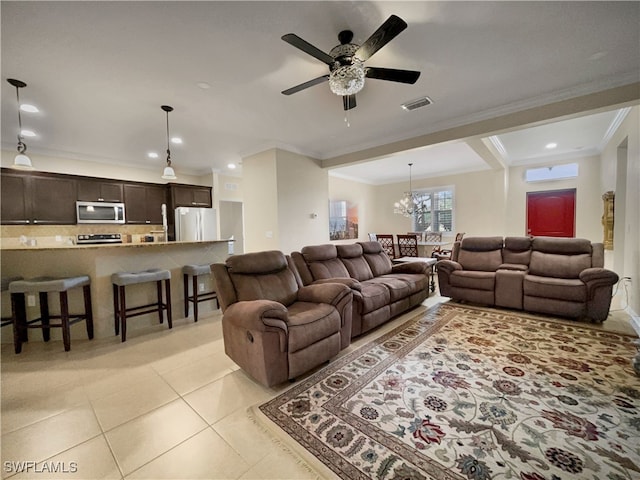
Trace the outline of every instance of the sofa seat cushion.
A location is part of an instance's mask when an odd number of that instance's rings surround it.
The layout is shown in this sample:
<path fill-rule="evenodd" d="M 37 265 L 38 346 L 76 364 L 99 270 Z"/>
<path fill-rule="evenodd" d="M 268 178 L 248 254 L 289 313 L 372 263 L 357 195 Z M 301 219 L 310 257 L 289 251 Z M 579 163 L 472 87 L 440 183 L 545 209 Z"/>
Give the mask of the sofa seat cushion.
<path fill-rule="evenodd" d="M 587 298 L 587 291 L 586 286 L 581 280 L 575 279 L 566 279 L 547 277 L 532 275 L 526 275 L 524 281 L 523 287 L 525 296 L 540 297 L 578 302 L 586 302 Z"/>
<path fill-rule="evenodd" d="M 295 352 L 330 336 L 340 331 L 341 325 L 339 312 L 332 305 L 303 302 L 295 302 L 288 307 L 289 346 L 289 352 Z"/>
<path fill-rule="evenodd" d="M 452 287 L 464 288 L 480 290 L 494 291 L 496 272 L 471 271 L 457 270 L 451 273 L 449 280 Z"/>
<path fill-rule="evenodd" d="M 361 282 L 362 308 L 361 313 L 365 314 L 379 309 L 390 303 L 390 291 L 385 285 L 378 283 L 367 281 Z M 358 297 L 354 297 L 355 300 Z"/>
<path fill-rule="evenodd" d="M 422 290 L 428 291 L 427 290 L 429 286 L 429 279 L 428 275 L 421 274 L 403 273 L 396 273 L 382 276 L 383 277 L 390 277 L 399 279 L 403 281 L 409 285 L 410 289 L 410 294 L 413 294 Z"/>
<path fill-rule="evenodd" d="M 390 298 L 390 302 L 392 303 L 411 295 L 411 286 L 406 282 L 398 278 L 390 276 L 380 276 L 367 281 L 365 283 L 382 285 L 389 290 Z"/>

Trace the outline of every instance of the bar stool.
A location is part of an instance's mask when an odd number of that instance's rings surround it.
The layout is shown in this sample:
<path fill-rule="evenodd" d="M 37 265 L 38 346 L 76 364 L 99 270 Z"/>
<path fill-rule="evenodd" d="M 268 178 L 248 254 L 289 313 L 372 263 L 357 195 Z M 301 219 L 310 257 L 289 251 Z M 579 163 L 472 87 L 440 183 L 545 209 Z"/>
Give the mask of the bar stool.
<path fill-rule="evenodd" d="M 211 291 L 204 293 L 198 293 L 198 286 L 197 277 L 201 275 L 211 275 L 211 269 L 209 264 L 204 265 L 186 265 L 182 267 L 184 292 L 184 308 L 185 318 L 188 317 L 189 306 L 189 302 L 193 302 L 194 317 L 194 321 L 198 322 L 198 303 L 203 301 L 214 300 L 216 301 L 217 308 L 219 308 L 219 303 L 216 291 Z M 189 297 L 189 276 L 192 276 L 192 290 L 193 294 Z"/>
<path fill-rule="evenodd" d="M 171 300 L 170 283 L 171 274 L 169 270 L 152 269 L 150 270 L 135 272 L 122 272 L 112 274 L 111 279 L 113 288 L 115 333 L 117 336 L 121 329 L 121 336 L 122 342 L 126 341 L 126 321 L 128 317 L 133 317 L 157 311 L 159 316 L 160 323 L 163 323 L 163 310 L 167 311 L 168 327 L 172 328 Z M 155 281 L 157 290 L 157 302 L 140 306 L 132 307 L 127 307 L 126 302 L 125 287 L 128 285 L 147 283 Z M 165 291 L 166 301 L 162 302 L 162 281 L 165 281 Z"/>
<path fill-rule="evenodd" d="M 3 293 L 8 291 L 9 285 L 12 281 L 22 280 L 24 278 L 20 276 L 13 277 L 1 277 L 1 292 Z M 2 327 L 13 324 L 13 316 L 9 317 L 2 317 L 0 320 L 0 327 Z"/>
<path fill-rule="evenodd" d="M 27 341 L 27 328 L 41 328 L 43 332 L 43 340 L 46 342 L 50 340 L 50 329 L 58 327 L 62 329 L 64 347 L 65 351 L 70 351 L 70 325 L 85 320 L 88 339 L 93 339 L 93 319 L 89 276 L 78 276 L 65 278 L 40 277 L 29 280 L 19 280 L 9 283 L 9 290 L 11 297 L 14 332 L 14 345 L 16 354 L 21 352 L 23 342 Z M 83 287 L 84 314 L 69 314 L 68 295 L 68 290 Z M 25 294 L 34 294 L 39 293 L 40 317 L 28 322 L 26 317 Z M 48 296 L 49 292 L 59 292 L 60 315 L 51 315 L 49 311 Z M 51 324 L 49 319 L 61 319 L 61 324 Z M 37 325 L 31 325 L 37 321 L 42 322 Z"/>

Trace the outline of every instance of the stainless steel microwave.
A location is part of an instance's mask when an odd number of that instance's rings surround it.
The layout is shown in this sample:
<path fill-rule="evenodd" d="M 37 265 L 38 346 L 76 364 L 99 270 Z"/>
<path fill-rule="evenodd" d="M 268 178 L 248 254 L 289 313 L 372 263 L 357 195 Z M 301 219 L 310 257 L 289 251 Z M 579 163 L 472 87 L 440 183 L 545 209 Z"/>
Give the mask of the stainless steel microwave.
<path fill-rule="evenodd" d="M 110 224 L 125 224 L 125 207 L 124 203 L 95 202 L 77 201 L 76 203 L 77 223 Z"/>

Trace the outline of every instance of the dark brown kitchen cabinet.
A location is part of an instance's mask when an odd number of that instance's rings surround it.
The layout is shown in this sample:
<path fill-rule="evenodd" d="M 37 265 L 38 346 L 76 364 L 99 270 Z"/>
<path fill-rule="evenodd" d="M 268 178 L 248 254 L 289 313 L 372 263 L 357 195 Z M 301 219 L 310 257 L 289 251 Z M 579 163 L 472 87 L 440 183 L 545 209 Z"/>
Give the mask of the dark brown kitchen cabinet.
<path fill-rule="evenodd" d="M 29 199 L 27 195 L 27 186 L 28 178 L 24 174 L 7 172 L 3 170 L 1 178 L 1 194 L 0 217 L 2 224 L 30 224 L 30 216 Z"/>
<path fill-rule="evenodd" d="M 113 182 L 89 179 L 83 179 L 78 181 L 78 191 L 77 200 L 84 201 L 117 202 L 123 202 L 123 186 L 122 182 Z"/>
<path fill-rule="evenodd" d="M 167 191 L 165 186 L 130 184 L 124 184 L 123 188 L 124 190 L 125 214 L 126 223 L 133 224 L 162 224 L 162 220 L 161 205 L 167 203 Z"/>
<path fill-rule="evenodd" d="M 72 177 L 60 175 L 34 174 L 2 170 L 2 199 L 1 218 L 2 224 L 34 224 L 39 225 L 76 224 L 75 201 L 77 193 L 76 180 Z"/>
<path fill-rule="evenodd" d="M 171 191 L 172 205 L 174 207 L 191 207 L 212 208 L 212 191 L 211 187 L 201 186 L 179 185 L 174 184 L 170 186 Z"/>

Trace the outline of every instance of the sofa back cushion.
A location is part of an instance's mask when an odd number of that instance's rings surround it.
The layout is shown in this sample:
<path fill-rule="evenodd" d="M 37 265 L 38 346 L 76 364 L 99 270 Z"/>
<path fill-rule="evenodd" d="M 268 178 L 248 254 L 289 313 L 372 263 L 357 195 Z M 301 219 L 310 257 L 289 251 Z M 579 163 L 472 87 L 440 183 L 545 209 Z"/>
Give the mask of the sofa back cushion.
<path fill-rule="evenodd" d="M 502 253 L 502 259 L 504 264 L 509 264 L 530 265 L 532 239 L 529 237 L 506 237 L 504 241 L 504 247 Z"/>
<path fill-rule="evenodd" d="M 308 246 L 302 248 L 301 253 L 312 275 L 314 280 L 339 277 L 349 277 L 349 273 L 343 262 L 339 259 L 336 246 L 332 244 Z"/>
<path fill-rule="evenodd" d="M 374 277 L 377 277 L 391 273 L 392 269 L 392 264 L 387 254 L 384 252 L 380 243 L 376 241 L 371 241 L 367 242 L 357 242 L 362 246 L 364 257 L 368 264 Z"/>
<path fill-rule="evenodd" d="M 369 265 L 365 259 L 363 249 L 360 244 L 356 243 L 357 244 L 345 245 L 336 245 L 338 256 L 345 266 L 351 278 L 357 279 L 359 281 L 364 281 L 373 278 L 373 274 Z"/>
<path fill-rule="evenodd" d="M 560 278 L 574 279 L 578 278 L 581 271 L 592 266 L 592 249 L 591 242 L 585 239 L 544 237 L 535 237 L 532 242 L 532 252 L 530 266 L 530 273 L 533 275 Z"/>
<path fill-rule="evenodd" d="M 502 251 L 503 241 L 502 237 L 467 237 L 462 240 L 457 258 L 458 263 L 460 263 L 464 270 L 495 272 L 502 263 Z"/>
<path fill-rule="evenodd" d="M 298 284 L 294 273 L 290 268 L 286 257 L 281 251 L 267 251 L 230 256 L 226 261 L 227 270 L 236 292 L 237 301 L 247 301 L 259 299 L 273 300 L 287 306 L 295 302 L 297 298 Z"/>

